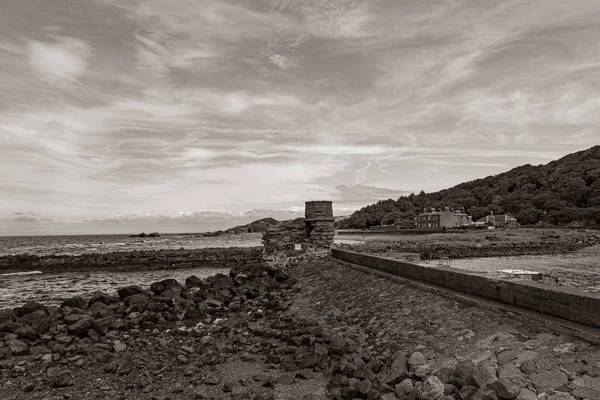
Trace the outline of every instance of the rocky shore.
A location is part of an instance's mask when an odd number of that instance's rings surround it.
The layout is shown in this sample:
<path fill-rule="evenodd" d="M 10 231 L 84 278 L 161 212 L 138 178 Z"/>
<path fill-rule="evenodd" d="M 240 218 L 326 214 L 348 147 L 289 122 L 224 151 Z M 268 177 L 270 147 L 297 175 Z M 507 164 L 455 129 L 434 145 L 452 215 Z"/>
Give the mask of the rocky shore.
<path fill-rule="evenodd" d="M 339 246 L 359 252 L 376 254 L 391 253 L 412 253 L 419 254 L 422 260 L 434 260 L 446 257 L 451 259 L 510 256 L 539 255 L 562 254 L 571 252 L 595 245 L 600 244 L 600 234 L 591 234 L 575 238 L 547 237 L 542 240 L 536 239 L 521 241 L 509 241 L 501 240 L 494 242 L 494 236 L 489 235 L 479 243 L 475 240 L 470 242 L 450 241 L 445 241 L 434 242 L 409 240 L 396 242 L 369 242 L 357 244 L 343 244 Z"/>
<path fill-rule="evenodd" d="M 0 256 L 0 273 L 20 272 L 24 271 L 37 270 L 44 272 L 95 271 L 104 269 L 115 271 L 126 271 L 147 270 L 169 268 L 213 267 L 232 268 L 242 266 L 259 264 L 261 261 L 262 247 L 228 247 L 226 248 L 209 248 L 189 250 L 158 250 L 83 254 L 79 255 L 61 255 L 41 256 L 28 254 Z"/>
<path fill-rule="evenodd" d="M 429 400 L 472 399 L 567 400 L 600 398 L 600 351 L 589 343 L 549 332 L 543 327 L 524 324 L 509 316 L 469 306 L 418 289 L 353 270 L 333 260 L 305 261 L 286 270 L 254 264 L 233 268 L 229 275 L 219 274 L 203 280 L 190 276 L 184 283 L 168 279 L 153 284 L 148 288 L 130 286 L 119 289 L 116 295 L 95 292 L 90 298 L 70 298 L 57 308 L 32 302 L 13 310 L 0 310 L 0 381 L 5 399 L 324 399 L 413 399 Z"/>

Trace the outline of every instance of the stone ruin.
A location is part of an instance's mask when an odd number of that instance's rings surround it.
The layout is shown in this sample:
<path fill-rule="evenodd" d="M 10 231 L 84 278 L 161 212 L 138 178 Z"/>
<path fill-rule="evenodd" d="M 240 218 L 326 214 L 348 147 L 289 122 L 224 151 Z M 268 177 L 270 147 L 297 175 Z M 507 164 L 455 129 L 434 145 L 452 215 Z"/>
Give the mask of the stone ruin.
<path fill-rule="evenodd" d="M 332 247 L 335 233 L 332 201 L 307 201 L 305 205 L 305 218 L 300 218 L 282 223 L 267 230 L 263 236 L 262 241 L 264 248 L 263 258 L 267 263 L 281 265 L 297 259 L 327 255 Z"/>

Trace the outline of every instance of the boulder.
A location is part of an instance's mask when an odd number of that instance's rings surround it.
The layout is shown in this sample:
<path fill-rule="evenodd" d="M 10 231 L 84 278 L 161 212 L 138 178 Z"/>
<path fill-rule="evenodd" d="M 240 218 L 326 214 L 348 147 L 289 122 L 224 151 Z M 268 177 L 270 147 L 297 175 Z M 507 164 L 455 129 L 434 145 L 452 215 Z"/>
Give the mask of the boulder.
<path fill-rule="evenodd" d="M 506 380 L 502 379 L 497 380 L 488 384 L 488 388 L 492 389 L 497 395 L 501 399 L 506 399 L 510 400 L 514 399 L 518 396 L 519 392 L 519 387 Z"/>
<path fill-rule="evenodd" d="M 430 376 L 424 381 L 422 385 L 418 387 L 417 391 L 421 400 L 438 400 L 444 396 L 444 384 L 435 376 Z"/>
<path fill-rule="evenodd" d="M 343 335 L 337 334 L 331 340 L 329 347 L 329 354 L 332 355 L 343 355 L 345 352 L 346 345 L 347 343 L 347 339 L 342 336 Z"/>
<path fill-rule="evenodd" d="M 134 304 L 143 304 L 147 303 L 150 299 L 150 298 L 147 294 L 143 293 L 138 293 L 133 295 L 132 295 L 125 298 L 124 301 L 127 306 L 130 306 Z"/>
<path fill-rule="evenodd" d="M 185 280 L 185 285 L 187 289 L 196 288 L 205 289 L 209 287 L 210 286 L 201 279 L 195 276 L 190 276 Z"/>
<path fill-rule="evenodd" d="M 0 322 L 10 322 L 15 320 L 16 319 L 16 315 L 13 309 L 0 309 Z"/>
<path fill-rule="evenodd" d="M 67 307 L 81 309 L 81 310 L 85 310 L 87 306 L 87 302 L 82 298 L 78 296 L 76 297 L 68 298 L 61 303 L 61 308 Z"/>
<path fill-rule="evenodd" d="M 114 311 L 109 307 L 107 305 L 100 301 L 96 301 L 89 307 L 88 312 L 95 318 L 99 318 L 106 317 L 110 316 L 114 314 Z"/>
<path fill-rule="evenodd" d="M 21 317 L 30 313 L 32 313 L 36 311 L 43 311 L 46 313 L 48 312 L 47 307 L 40 303 L 34 301 L 30 301 L 21 307 L 17 308 L 14 310 L 17 317 Z"/>
<path fill-rule="evenodd" d="M 31 341 L 35 340 L 38 336 L 35 330 L 30 326 L 26 324 L 23 324 L 22 326 L 15 330 L 15 333 L 19 338 L 24 339 Z"/>
<path fill-rule="evenodd" d="M 87 332 L 94 324 L 93 319 L 92 321 L 91 317 L 87 316 L 86 318 L 81 319 L 74 323 L 68 326 L 68 330 L 71 334 L 79 336 L 83 336 L 87 334 Z"/>
<path fill-rule="evenodd" d="M 7 339 L 6 342 L 11 354 L 17 356 L 21 356 L 30 354 L 30 350 L 28 345 L 24 342 L 18 339 Z"/>
<path fill-rule="evenodd" d="M 412 380 L 408 378 L 406 378 L 399 383 L 394 386 L 394 391 L 397 397 L 400 398 L 406 398 L 408 395 L 413 389 L 414 388 Z"/>
<path fill-rule="evenodd" d="M 561 371 L 557 369 L 553 369 L 531 374 L 529 377 L 531 381 L 539 392 L 546 392 L 550 390 L 553 390 L 569 383 L 568 378 L 566 374 Z"/>
<path fill-rule="evenodd" d="M 395 384 L 400 382 L 404 380 L 409 377 L 409 373 L 407 359 L 406 355 L 399 351 L 394 354 L 393 358 L 392 365 L 388 374 L 384 379 L 383 382 L 389 385 Z"/>
<path fill-rule="evenodd" d="M 160 294 L 166 290 L 166 289 L 174 287 L 179 288 L 179 291 L 181 291 L 181 286 L 178 282 L 177 280 L 169 278 L 164 280 L 152 283 L 150 286 L 151 291 L 156 294 Z"/>
<path fill-rule="evenodd" d="M 494 382 L 497 378 L 496 376 L 492 376 L 490 372 L 485 366 L 481 364 L 476 364 L 471 373 L 467 379 L 467 383 L 474 386 L 478 388 L 485 388 L 488 383 Z"/>
<path fill-rule="evenodd" d="M 428 364 L 425 357 L 422 353 L 418 352 L 413 352 L 407 361 L 410 371 L 414 371 L 420 366 Z"/>
<path fill-rule="evenodd" d="M 118 289 L 117 292 L 121 300 L 125 300 L 125 299 L 134 295 L 141 294 L 145 294 L 145 292 L 140 286 L 132 285 L 133 286 L 129 286 Z"/>
<path fill-rule="evenodd" d="M 98 302 L 102 303 L 108 306 L 119 302 L 119 299 L 113 296 L 111 296 L 103 292 L 98 291 L 94 293 L 91 299 L 89 300 L 88 305 L 90 306 L 94 304 L 92 303 Z"/>
<path fill-rule="evenodd" d="M 56 388 L 63 388 L 71 386 L 74 384 L 73 373 L 69 370 L 65 370 L 58 373 L 52 377 L 50 383 L 51 387 Z"/>
<path fill-rule="evenodd" d="M 210 278 L 209 279 L 210 282 L 212 287 L 218 290 L 233 288 L 234 284 L 233 279 L 229 276 L 225 275 L 221 273 L 217 273 L 217 274 Z"/>
<path fill-rule="evenodd" d="M 283 282 L 289 279 L 289 275 L 286 271 L 281 268 L 276 268 L 273 273 L 273 278 L 277 280 L 279 282 Z"/>
<path fill-rule="evenodd" d="M 64 317 L 64 321 L 69 325 L 79 321 L 90 317 L 88 314 L 84 313 L 73 313 Z"/>
<path fill-rule="evenodd" d="M 41 310 L 38 310 L 27 314 L 21 317 L 20 321 L 30 326 L 35 331 L 37 335 L 42 335 L 48 332 L 52 324 L 53 320 L 46 312 Z"/>

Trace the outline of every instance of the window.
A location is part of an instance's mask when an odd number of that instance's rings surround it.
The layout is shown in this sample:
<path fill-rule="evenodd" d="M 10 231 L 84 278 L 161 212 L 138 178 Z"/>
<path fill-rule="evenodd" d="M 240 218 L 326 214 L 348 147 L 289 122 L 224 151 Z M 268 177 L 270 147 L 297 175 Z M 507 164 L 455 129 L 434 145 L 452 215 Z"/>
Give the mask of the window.
<path fill-rule="evenodd" d="M 428 227 L 431 227 L 431 223 L 430 224 L 429 222 Z"/>

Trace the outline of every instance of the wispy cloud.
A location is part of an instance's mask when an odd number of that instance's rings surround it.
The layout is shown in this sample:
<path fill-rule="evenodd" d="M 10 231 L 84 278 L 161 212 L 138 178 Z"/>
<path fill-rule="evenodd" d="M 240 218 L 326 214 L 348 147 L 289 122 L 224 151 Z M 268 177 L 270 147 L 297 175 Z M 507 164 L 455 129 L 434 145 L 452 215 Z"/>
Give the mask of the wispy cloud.
<path fill-rule="evenodd" d="M 32 69 L 41 79 L 53 84 L 70 83 L 76 83 L 79 77 L 85 73 L 88 63 L 88 59 L 92 53 L 92 48 L 86 43 L 79 39 L 67 37 L 58 37 L 52 42 L 32 40 L 27 44 L 27 53 L 29 64 Z"/>
<path fill-rule="evenodd" d="M 0 215 L 32 211 L 54 220 L 109 220 L 119 215 L 169 215 L 180 210 L 224 209 L 237 214 L 247 209 L 292 209 L 313 198 L 333 198 L 338 208 L 351 209 L 386 196 L 398 197 L 399 193 L 437 190 L 526 163 L 538 164 L 596 144 L 600 110 L 596 84 L 600 77 L 600 45 L 591 39 L 599 34 L 600 5 L 589 1 L 510 0 L 485 2 L 334 0 L 265 0 L 260 2 L 207 0 L 200 5 L 194 0 L 95 0 L 78 7 L 65 8 L 61 0 L 37 0 L 0 4 L 0 191 L 6 201 L 0 203 Z"/>

